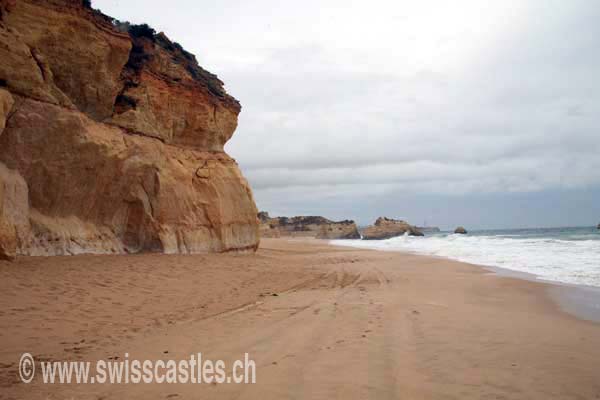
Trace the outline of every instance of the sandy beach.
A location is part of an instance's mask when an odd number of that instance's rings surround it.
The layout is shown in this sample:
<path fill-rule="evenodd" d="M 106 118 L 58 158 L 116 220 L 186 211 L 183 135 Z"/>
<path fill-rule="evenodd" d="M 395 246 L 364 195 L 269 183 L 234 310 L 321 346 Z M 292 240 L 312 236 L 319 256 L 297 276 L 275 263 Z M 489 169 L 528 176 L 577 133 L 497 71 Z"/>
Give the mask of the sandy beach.
<path fill-rule="evenodd" d="M 0 0 L 0 400 L 371 399 L 547 399 L 600 400 L 600 110 L 599 3 L 580 1 L 447 2 L 387 1 L 240 2 L 73 0 Z"/>
<path fill-rule="evenodd" d="M 0 399 L 196 399 L 363 398 L 392 399 L 600 399 L 600 325 L 563 313 L 548 293 L 549 285 L 492 274 L 477 266 L 417 255 L 335 247 L 324 241 L 305 239 L 264 239 L 257 254 L 87 256 L 41 258 L 23 257 L 12 263 L 0 262 Z M 146 384 L 44 385 L 38 378 L 30 384 L 20 383 L 17 370 L 20 354 L 29 351 L 36 359 L 61 361 L 123 358 L 125 353 L 136 359 L 184 359 L 196 353 L 228 363 L 248 353 L 256 363 L 256 384 Z"/>

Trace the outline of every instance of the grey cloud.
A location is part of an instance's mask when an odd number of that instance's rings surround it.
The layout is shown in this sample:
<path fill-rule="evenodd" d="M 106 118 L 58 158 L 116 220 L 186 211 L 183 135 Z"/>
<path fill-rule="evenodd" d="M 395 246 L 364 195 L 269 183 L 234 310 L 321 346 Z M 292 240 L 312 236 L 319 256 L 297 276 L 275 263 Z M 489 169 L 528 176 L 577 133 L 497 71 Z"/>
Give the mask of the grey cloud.
<path fill-rule="evenodd" d="M 488 204 L 498 212 L 504 198 L 516 202 L 520 195 L 544 202 L 543 192 L 557 200 L 568 191 L 584 196 L 600 186 L 600 79 L 597 72 L 600 67 L 600 7 L 588 1 L 537 0 L 494 2 L 462 1 L 438 4 L 444 10 L 430 9 L 418 2 L 380 2 L 376 8 L 365 2 L 308 2 L 301 4 L 265 1 L 220 3 L 198 8 L 196 2 L 182 0 L 165 19 L 161 1 L 123 2 L 95 0 L 96 5 L 119 18 L 131 13 L 170 35 L 197 55 L 202 65 L 221 76 L 229 92 L 241 100 L 243 107 L 237 132 L 225 148 L 239 163 L 254 189 L 259 207 L 291 214 L 344 212 L 350 217 L 365 218 L 373 213 L 369 208 L 393 211 L 394 197 L 403 197 L 403 207 L 413 207 L 413 218 L 425 208 L 407 203 L 425 199 L 430 208 L 444 208 L 445 201 L 458 207 L 455 199 L 489 194 Z M 474 207 L 484 221 L 498 222 Z M 563 210 L 565 222 L 571 214 Z"/>

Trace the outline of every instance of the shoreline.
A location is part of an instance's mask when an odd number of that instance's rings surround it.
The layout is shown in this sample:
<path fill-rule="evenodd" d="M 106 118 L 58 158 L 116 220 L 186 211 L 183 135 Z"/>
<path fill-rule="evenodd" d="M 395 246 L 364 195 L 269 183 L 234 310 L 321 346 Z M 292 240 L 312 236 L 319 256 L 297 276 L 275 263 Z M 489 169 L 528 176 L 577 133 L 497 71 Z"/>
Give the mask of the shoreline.
<path fill-rule="evenodd" d="M 495 275 L 502 277 L 513 278 L 546 285 L 548 296 L 553 299 L 561 310 L 578 318 L 600 324 L 600 287 L 595 286 L 550 280 L 536 274 L 500 267 L 473 263 L 454 259 L 450 257 L 425 254 L 415 251 L 399 249 L 379 249 L 338 244 L 330 241 L 329 245 L 358 249 L 387 252 L 395 252 L 403 254 L 411 255 L 461 263 L 474 266 L 486 270 Z"/>
<path fill-rule="evenodd" d="M 561 310 L 578 318 L 600 324 L 600 287 L 549 280 L 534 274 L 498 267 L 475 264 L 471 264 L 482 268 L 488 270 L 492 273 L 502 277 L 509 277 L 528 281 L 545 285 L 548 296 L 554 300 Z"/>
<path fill-rule="evenodd" d="M 82 256 L 19 259 L 14 263 L 0 263 L 0 388 L 0 398 L 58 399 L 63 398 L 250 398 L 399 398 L 595 398 L 600 392 L 596 371 L 600 368 L 600 325 L 565 313 L 548 295 L 547 284 L 492 274 L 481 266 L 419 255 L 332 246 L 327 241 L 306 239 L 264 239 L 257 254 Z M 236 360 L 247 351 L 257 363 L 257 385 L 45 385 L 37 381 L 28 385 L 17 382 L 16 362 L 23 351 L 48 360 L 104 360 L 129 354 L 132 359 L 184 359 L 200 351 L 210 359 Z"/>

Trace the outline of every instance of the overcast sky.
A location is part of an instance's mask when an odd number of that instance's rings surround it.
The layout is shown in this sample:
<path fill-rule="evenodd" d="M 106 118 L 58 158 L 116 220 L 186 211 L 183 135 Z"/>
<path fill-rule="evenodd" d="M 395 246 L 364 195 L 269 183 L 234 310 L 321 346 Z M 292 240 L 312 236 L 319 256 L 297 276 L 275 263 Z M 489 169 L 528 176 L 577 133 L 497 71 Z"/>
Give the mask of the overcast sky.
<path fill-rule="evenodd" d="M 224 80 L 228 92 L 241 101 L 243 107 L 238 128 L 225 150 L 239 162 L 254 191 L 259 208 L 275 215 L 322 215 L 334 219 L 352 218 L 365 225 L 380 215 L 449 228 L 459 225 L 475 228 L 594 225 L 600 220 L 600 3 L 591 0 L 413 1 L 203 1 L 93 0 L 93 6 L 114 17 L 136 23 L 146 22 L 195 54 L 200 64 Z"/>

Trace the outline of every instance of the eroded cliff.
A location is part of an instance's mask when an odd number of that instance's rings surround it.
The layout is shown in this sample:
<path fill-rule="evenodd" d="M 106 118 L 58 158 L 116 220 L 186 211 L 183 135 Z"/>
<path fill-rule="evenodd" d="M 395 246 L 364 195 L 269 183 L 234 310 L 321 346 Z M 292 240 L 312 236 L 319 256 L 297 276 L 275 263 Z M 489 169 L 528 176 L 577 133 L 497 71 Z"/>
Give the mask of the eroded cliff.
<path fill-rule="evenodd" d="M 412 236 L 423 236 L 423 233 L 417 228 L 402 220 L 397 220 L 384 217 L 378 217 L 374 224 L 362 230 L 362 240 L 381 240 L 403 235 L 407 233 Z"/>
<path fill-rule="evenodd" d="M 359 239 L 360 237 L 357 227 L 353 220 L 333 221 L 320 216 L 298 216 L 290 218 L 286 217 L 277 217 L 271 218 L 267 212 L 262 212 L 257 215 L 260 221 L 260 232 L 262 237 L 280 237 L 284 236 L 303 237 L 314 237 L 320 239 Z"/>
<path fill-rule="evenodd" d="M 0 0 L 0 257 L 11 258 L 17 255 L 46 255 L 151 251 L 183 253 L 256 249 L 259 242 L 257 212 L 251 191 L 234 160 L 222 151 L 236 128 L 241 105 L 226 93 L 217 77 L 198 66 L 195 57 L 161 34 L 125 30 L 113 20 L 73 0 Z"/>

